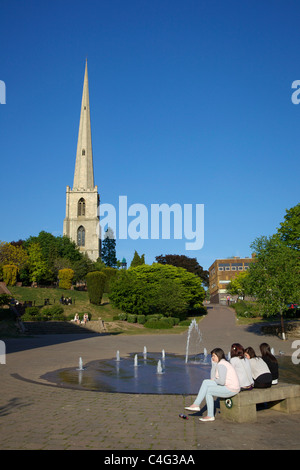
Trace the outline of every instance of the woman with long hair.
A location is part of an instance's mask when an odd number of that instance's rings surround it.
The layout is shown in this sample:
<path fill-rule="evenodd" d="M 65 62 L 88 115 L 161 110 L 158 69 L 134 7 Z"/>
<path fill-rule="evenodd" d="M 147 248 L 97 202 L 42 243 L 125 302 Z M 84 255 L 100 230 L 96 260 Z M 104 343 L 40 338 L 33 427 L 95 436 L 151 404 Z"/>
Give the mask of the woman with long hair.
<path fill-rule="evenodd" d="M 272 383 L 272 376 L 270 371 L 266 363 L 261 357 L 257 357 L 253 347 L 249 347 L 245 349 L 245 358 L 249 359 L 253 380 L 254 378 L 254 388 L 267 388 L 271 387 Z"/>
<path fill-rule="evenodd" d="M 278 362 L 276 358 L 272 353 L 269 344 L 265 343 L 261 343 L 260 346 L 261 356 L 267 365 L 272 375 L 272 385 L 278 384 L 279 373 L 278 366 Z"/>
<path fill-rule="evenodd" d="M 248 359 L 244 357 L 244 349 L 242 345 L 238 343 L 233 343 L 231 347 L 230 356 L 230 362 L 236 371 L 241 389 L 241 391 L 246 390 L 251 390 L 254 385 L 254 381 L 252 375 L 250 364 Z"/>
<path fill-rule="evenodd" d="M 211 378 L 203 380 L 203 381 L 197 396 L 193 404 L 185 408 L 190 411 L 200 411 L 200 404 L 205 398 L 207 406 L 207 417 L 200 417 L 200 421 L 206 422 L 210 421 L 214 421 L 214 397 L 229 398 L 237 394 L 240 390 L 239 380 L 233 366 L 226 360 L 224 352 L 221 348 L 216 348 L 211 351 L 212 366 L 211 373 Z"/>

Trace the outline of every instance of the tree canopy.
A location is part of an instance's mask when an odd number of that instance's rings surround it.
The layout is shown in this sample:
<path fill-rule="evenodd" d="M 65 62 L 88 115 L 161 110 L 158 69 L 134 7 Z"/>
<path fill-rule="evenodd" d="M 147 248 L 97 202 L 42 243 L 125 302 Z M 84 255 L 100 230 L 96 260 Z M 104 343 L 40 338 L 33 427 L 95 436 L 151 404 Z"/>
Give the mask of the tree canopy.
<path fill-rule="evenodd" d="M 208 288 L 208 277 L 209 275 L 208 271 L 204 270 L 202 266 L 200 266 L 196 258 L 191 258 L 184 255 L 172 255 L 164 255 L 156 256 L 156 261 L 161 264 L 166 265 L 172 265 L 177 267 L 181 267 L 185 269 L 189 272 L 194 274 L 202 279 L 203 285 Z"/>
<path fill-rule="evenodd" d="M 283 242 L 287 244 L 290 247 L 299 251 L 300 249 L 300 203 L 288 210 L 286 210 L 286 214 L 284 218 L 284 222 L 280 223 L 280 227 L 277 232 Z"/>
<path fill-rule="evenodd" d="M 162 265 L 157 262 L 152 265 L 143 265 L 131 268 L 127 271 L 122 271 L 112 284 L 109 298 L 114 305 L 127 313 L 146 314 L 161 313 L 167 316 L 181 316 L 185 314 L 190 310 L 196 310 L 201 308 L 205 293 L 200 278 L 182 268 L 178 268 L 170 265 Z"/>
<path fill-rule="evenodd" d="M 300 260 L 299 255 L 294 249 L 289 247 L 277 234 L 270 237 L 263 236 L 257 239 L 252 243 L 251 248 L 256 252 L 256 261 L 251 264 L 248 271 L 249 275 L 247 279 L 247 287 L 249 294 L 255 296 L 260 306 L 262 313 L 266 316 L 270 316 L 283 313 L 287 308 L 288 303 L 299 302 L 300 296 Z"/>

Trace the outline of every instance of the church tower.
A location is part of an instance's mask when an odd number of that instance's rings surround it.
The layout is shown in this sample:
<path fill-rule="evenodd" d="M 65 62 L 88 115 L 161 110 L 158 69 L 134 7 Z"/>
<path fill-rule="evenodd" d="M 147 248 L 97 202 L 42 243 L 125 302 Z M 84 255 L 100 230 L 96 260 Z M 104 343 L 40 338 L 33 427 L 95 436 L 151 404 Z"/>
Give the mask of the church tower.
<path fill-rule="evenodd" d="M 96 261 L 100 256 L 100 237 L 99 210 L 100 199 L 97 186 L 94 186 L 94 174 L 92 148 L 90 114 L 88 79 L 87 60 L 86 62 L 82 98 L 78 138 L 75 168 L 73 186 L 73 190 L 67 185 L 66 192 L 66 216 L 64 220 L 63 233 L 75 242 L 81 252 L 86 253 L 91 260 Z"/>

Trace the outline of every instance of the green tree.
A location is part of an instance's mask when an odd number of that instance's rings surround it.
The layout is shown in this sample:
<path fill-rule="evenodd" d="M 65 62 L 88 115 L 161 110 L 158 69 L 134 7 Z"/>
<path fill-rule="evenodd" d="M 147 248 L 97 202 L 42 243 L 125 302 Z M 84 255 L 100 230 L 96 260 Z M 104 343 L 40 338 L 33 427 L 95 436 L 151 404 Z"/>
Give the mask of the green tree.
<path fill-rule="evenodd" d="M 46 264 L 47 270 L 44 278 L 39 281 L 42 282 L 51 282 L 56 281 L 58 274 L 59 269 L 67 268 L 74 269 L 76 279 L 78 279 L 76 268 L 80 265 L 78 263 L 83 260 L 85 256 L 81 253 L 75 243 L 68 236 L 58 236 L 56 237 L 50 233 L 43 231 L 41 231 L 38 236 L 30 236 L 24 243 L 24 247 L 28 250 L 32 244 L 39 244 L 42 258 Z"/>
<path fill-rule="evenodd" d="M 161 313 L 165 315 L 169 315 L 178 316 L 180 312 L 183 314 L 192 309 L 196 310 L 201 308 L 205 293 L 201 281 L 198 277 L 182 268 L 178 268 L 170 265 L 162 265 L 157 262 L 152 265 L 143 265 L 121 272 L 111 286 L 111 292 L 109 296 L 113 304 L 127 313 L 142 314 Z"/>
<path fill-rule="evenodd" d="M 10 264 L 11 265 L 4 265 L 3 268 L 3 279 L 6 284 L 12 286 L 14 286 L 16 283 L 18 271 L 18 267 L 14 265 Z"/>
<path fill-rule="evenodd" d="M 109 267 L 115 268 L 117 266 L 116 249 L 116 241 L 114 237 L 113 231 L 109 228 L 108 229 L 105 233 L 105 235 L 104 239 L 102 243 L 101 257 L 106 266 Z"/>
<path fill-rule="evenodd" d="M 233 279 L 230 282 L 227 286 L 227 292 L 231 295 L 237 295 L 243 299 L 244 301 L 244 299 L 247 294 L 249 290 L 248 284 L 249 274 L 248 272 L 241 272 Z"/>
<path fill-rule="evenodd" d="M 290 247 L 297 250 L 300 250 L 300 202 L 297 205 L 288 210 L 286 210 L 286 214 L 284 218 L 284 222 L 280 223 L 280 227 L 277 232 L 282 240 Z"/>
<path fill-rule="evenodd" d="M 28 248 L 29 263 L 30 281 L 39 283 L 49 275 L 49 270 L 47 264 L 43 259 L 42 250 L 38 243 L 32 243 Z"/>
<path fill-rule="evenodd" d="M 280 314 L 282 327 L 283 338 L 285 339 L 283 317 L 283 313 L 287 308 L 287 304 L 293 302 L 299 302 L 300 298 L 300 260 L 297 251 L 289 247 L 277 234 L 270 237 L 263 236 L 257 239 L 252 243 L 251 247 L 256 254 L 256 261 L 251 263 L 248 271 L 249 275 L 248 282 L 250 293 L 256 297 L 263 315 L 270 316 Z"/>
<path fill-rule="evenodd" d="M 130 265 L 130 267 L 136 267 L 145 264 L 145 255 L 139 256 L 136 250 L 135 249 L 134 256 Z"/>
<path fill-rule="evenodd" d="M 3 265 L 12 265 L 17 266 L 18 270 L 24 269 L 28 263 L 28 256 L 26 250 L 20 245 L 12 243 L 0 242 L 0 263 L 3 267 Z"/>
<path fill-rule="evenodd" d="M 201 278 L 204 286 L 208 287 L 209 282 L 208 278 L 209 274 L 208 271 L 204 270 L 202 266 L 200 266 L 196 258 L 191 258 L 184 255 L 161 255 L 156 257 L 156 261 L 161 264 L 167 264 L 175 266 L 184 268 L 191 273 L 195 274 Z"/>

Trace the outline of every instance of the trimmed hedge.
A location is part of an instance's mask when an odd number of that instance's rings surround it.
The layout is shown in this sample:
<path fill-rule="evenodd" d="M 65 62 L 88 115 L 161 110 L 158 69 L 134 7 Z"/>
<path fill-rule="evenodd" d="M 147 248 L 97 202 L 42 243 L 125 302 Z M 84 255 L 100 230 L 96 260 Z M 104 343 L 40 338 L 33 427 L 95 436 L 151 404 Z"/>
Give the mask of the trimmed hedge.
<path fill-rule="evenodd" d="M 73 277 L 74 277 L 74 271 L 71 269 L 66 268 L 58 271 L 59 283 L 59 287 L 63 289 L 71 289 Z"/>
<path fill-rule="evenodd" d="M 146 321 L 144 325 L 146 328 L 157 329 L 168 329 L 173 327 L 173 323 L 172 318 L 168 318 L 164 317 L 165 318 L 157 319 L 153 318 Z"/>
<path fill-rule="evenodd" d="M 87 289 L 90 301 L 92 304 L 99 305 L 101 304 L 102 298 L 105 288 L 107 280 L 107 279 L 104 273 L 100 271 L 95 271 L 87 274 L 86 278 L 87 284 Z"/>

